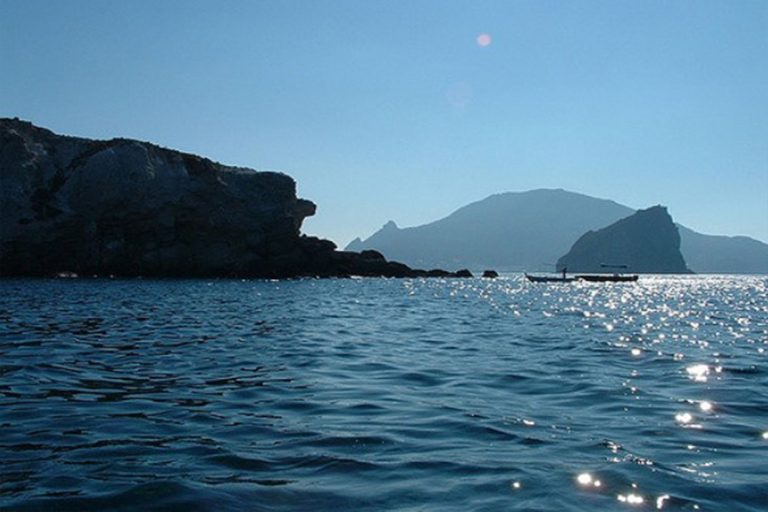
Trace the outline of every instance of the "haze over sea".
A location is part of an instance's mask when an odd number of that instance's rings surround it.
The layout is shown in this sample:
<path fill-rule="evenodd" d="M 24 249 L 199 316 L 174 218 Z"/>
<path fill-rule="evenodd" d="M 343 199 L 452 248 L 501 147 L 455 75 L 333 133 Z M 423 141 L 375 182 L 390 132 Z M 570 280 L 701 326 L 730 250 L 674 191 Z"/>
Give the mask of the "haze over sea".
<path fill-rule="evenodd" d="M 2 510 L 199 510 L 203 511 L 276 510 L 765 510 L 768 506 L 768 353 L 768 279 L 764 276 L 642 276 L 638 283 L 533 285 L 515 274 L 496 279 L 400 280 L 374 279 L 265 281 L 247 280 L 2 280 L 0 284 L 0 504 Z"/>

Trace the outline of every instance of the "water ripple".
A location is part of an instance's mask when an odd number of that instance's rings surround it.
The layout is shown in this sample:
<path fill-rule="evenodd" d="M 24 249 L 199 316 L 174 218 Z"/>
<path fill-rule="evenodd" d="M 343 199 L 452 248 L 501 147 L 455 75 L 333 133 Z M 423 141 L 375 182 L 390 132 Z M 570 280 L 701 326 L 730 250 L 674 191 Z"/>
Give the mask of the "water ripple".
<path fill-rule="evenodd" d="M 231 281 L 225 280 L 0 280 L 0 508 L 4 510 L 384 510 L 591 510 L 595 509 L 764 510 L 768 495 L 763 461 L 768 444 L 768 283 L 764 276 L 645 276 L 636 284 L 575 283 L 571 286 L 533 286 L 514 274 L 497 279 Z"/>

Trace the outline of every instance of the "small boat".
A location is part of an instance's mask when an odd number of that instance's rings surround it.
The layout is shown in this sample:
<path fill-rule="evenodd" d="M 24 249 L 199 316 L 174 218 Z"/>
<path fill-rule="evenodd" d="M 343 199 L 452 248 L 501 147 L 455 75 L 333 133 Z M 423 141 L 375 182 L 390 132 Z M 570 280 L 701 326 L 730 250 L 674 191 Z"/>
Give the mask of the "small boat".
<path fill-rule="evenodd" d="M 634 282 L 638 280 L 638 275 L 608 274 L 589 274 L 575 275 L 574 277 L 558 276 L 538 276 L 525 273 L 525 278 L 529 281 L 535 283 L 569 283 L 575 281 L 598 282 Z"/>
<path fill-rule="evenodd" d="M 574 281 L 576 278 L 572 277 L 558 276 L 536 276 L 525 273 L 524 275 L 528 281 L 536 283 L 540 283 L 545 282 L 550 283 L 555 282 L 566 283 Z"/>

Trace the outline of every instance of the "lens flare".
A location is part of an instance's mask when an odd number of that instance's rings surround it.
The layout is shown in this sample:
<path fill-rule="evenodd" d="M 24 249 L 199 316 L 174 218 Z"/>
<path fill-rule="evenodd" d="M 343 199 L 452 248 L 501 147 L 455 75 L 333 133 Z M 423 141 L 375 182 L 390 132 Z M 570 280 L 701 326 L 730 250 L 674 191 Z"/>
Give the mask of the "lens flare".
<path fill-rule="evenodd" d="M 490 45 L 492 41 L 490 34 L 486 33 L 482 33 L 477 36 L 476 41 L 478 46 L 482 47 L 486 47 Z"/>

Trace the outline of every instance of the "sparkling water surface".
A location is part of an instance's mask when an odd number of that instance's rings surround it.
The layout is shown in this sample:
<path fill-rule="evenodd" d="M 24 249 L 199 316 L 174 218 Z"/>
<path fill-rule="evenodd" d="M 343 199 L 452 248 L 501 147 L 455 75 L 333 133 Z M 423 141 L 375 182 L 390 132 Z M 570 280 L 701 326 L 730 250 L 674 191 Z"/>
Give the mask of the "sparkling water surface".
<path fill-rule="evenodd" d="M 0 280 L 0 510 L 102 510 L 265 511 L 280 510 L 553 510 L 768 510 L 768 279 L 764 276 L 643 276 L 638 283 L 530 284 L 517 274 L 495 279 L 368 279 L 272 281 L 212 280 Z"/>

